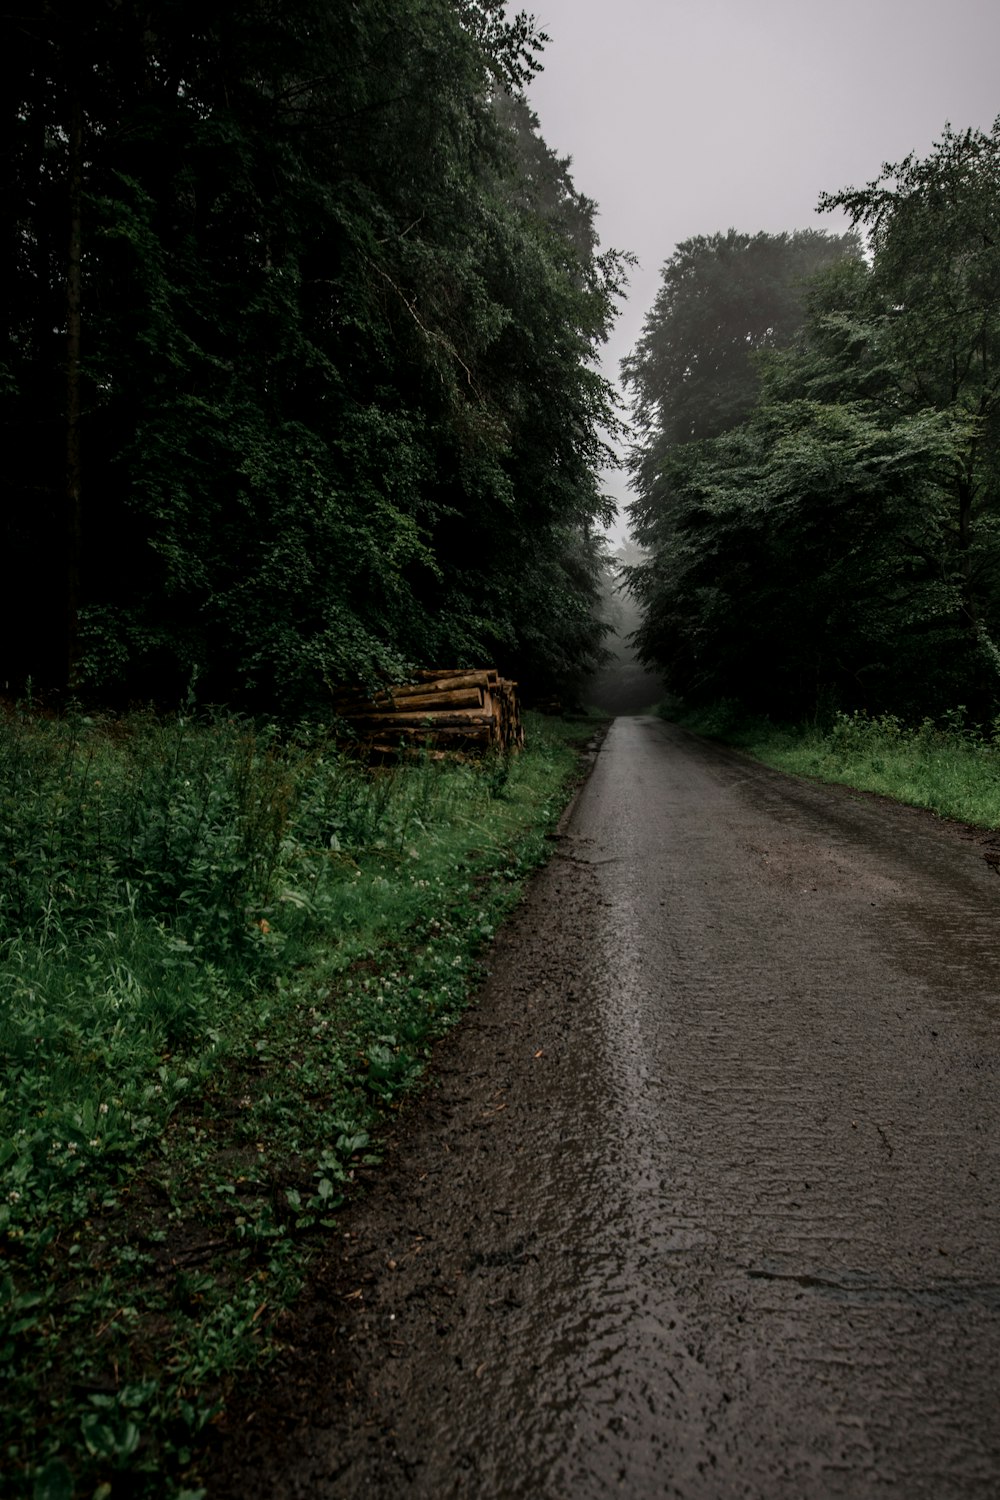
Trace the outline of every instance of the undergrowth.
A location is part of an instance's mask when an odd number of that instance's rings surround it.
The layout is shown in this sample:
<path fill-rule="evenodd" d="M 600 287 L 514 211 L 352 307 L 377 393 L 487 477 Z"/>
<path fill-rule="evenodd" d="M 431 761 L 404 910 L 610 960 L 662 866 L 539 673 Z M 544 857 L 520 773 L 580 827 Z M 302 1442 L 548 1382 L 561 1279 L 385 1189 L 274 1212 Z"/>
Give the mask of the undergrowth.
<path fill-rule="evenodd" d="M 234 1374 L 268 1358 L 280 1310 L 292 1300 L 359 1167 L 376 1159 L 378 1126 L 419 1079 L 434 1039 L 459 1017 L 479 973 L 478 956 L 517 897 L 567 797 L 579 743 L 594 727 L 532 721 L 522 755 L 472 764 L 429 759 L 370 772 L 339 753 L 321 728 L 301 724 L 292 735 L 238 721 L 49 719 L 14 711 L 0 721 L 0 1369 L 5 1388 L 0 1430 L 2 1493 L 40 1500 L 198 1494 L 197 1455 Z"/>
<path fill-rule="evenodd" d="M 937 723 L 928 718 L 912 726 L 889 714 L 837 713 L 825 728 L 812 725 L 784 726 L 743 715 L 736 704 L 725 703 L 679 717 L 680 721 L 697 732 L 730 743 L 776 769 L 881 794 L 910 805 L 927 808 L 941 816 L 992 829 L 1000 826 L 1000 720 L 988 734 L 970 724 L 961 706 Z"/>

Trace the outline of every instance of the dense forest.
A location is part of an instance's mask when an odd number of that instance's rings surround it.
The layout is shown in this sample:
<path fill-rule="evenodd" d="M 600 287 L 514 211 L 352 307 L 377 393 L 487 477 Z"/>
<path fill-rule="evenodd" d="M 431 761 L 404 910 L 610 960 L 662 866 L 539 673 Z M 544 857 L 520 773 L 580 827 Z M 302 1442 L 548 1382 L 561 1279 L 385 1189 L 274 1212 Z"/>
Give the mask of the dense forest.
<path fill-rule="evenodd" d="M 600 656 L 601 525 L 610 510 L 597 479 L 619 425 L 613 390 L 595 364 L 625 278 L 628 257 L 598 248 L 594 209 L 545 142 L 523 95 L 546 38 L 524 14 L 508 20 L 498 0 L 55 0 L 4 18 L 0 67 L 7 117 L 2 202 L 6 341 L 0 364 L 0 416 L 6 458 L 0 692 L 35 690 L 109 702 L 210 700 L 290 713 L 322 703 L 327 686 L 402 674 L 411 666 L 493 662 L 541 696 L 579 683 Z"/>
<path fill-rule="evenodd" d="M 845 211 L 854 233 L 718 234 L 681 243 L 664 267 L 660 292 L 624 370 L 638 431 L 631 458 L 634 536 L 648 554 L 629 576 L 644 613 L 637 641 L 643 657 L 691 705 L 726 698 L 784 718 L 855 709 L 913 717 L 965 712 L 982 725 L 994 721 L 1000 700 L 1000 119 L 990 133 L 946 130 L 928 157 L 886 165 L 868 186 L 823 195 L 819 209 Z"/>

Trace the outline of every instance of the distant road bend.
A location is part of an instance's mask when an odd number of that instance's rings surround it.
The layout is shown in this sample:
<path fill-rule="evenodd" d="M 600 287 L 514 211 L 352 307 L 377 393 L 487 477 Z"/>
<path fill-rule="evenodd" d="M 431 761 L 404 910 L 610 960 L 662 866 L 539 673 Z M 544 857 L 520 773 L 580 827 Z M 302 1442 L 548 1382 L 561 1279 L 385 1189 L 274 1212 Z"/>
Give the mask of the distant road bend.
<path fill-rule="evenodd" d="M 547 868 L 499 941 L 479 1005 L 441 1048 L 434 1089 L 409 1112 L 372 1193 L 345 1216 L 342 1239 L 251 1423 L 233 1436 L 215 1495 L 336 1497 L 682 1497 L 686 1500 L 995 1500 L 1000 1494 L 1000 882 L 974 841 L 924 815 L 783 777 L 652 718 L 616 719 Z"/>

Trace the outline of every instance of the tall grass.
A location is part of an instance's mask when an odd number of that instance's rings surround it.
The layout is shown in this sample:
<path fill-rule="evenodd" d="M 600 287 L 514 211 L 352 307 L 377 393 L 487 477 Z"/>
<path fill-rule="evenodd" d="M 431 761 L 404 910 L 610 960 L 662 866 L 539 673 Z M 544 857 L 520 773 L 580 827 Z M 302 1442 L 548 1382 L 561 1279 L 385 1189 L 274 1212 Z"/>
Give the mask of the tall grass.
<path fill-rule="evenodd" d="M 965 712 L 960 707 L 937 723 L 928 718 L 913 726 L 888 713 L 871 717 L 861 712 L 836 714 L 828 726 L 803 725 L 791 727 L 742 716 L 734 704 L 720 704 L 682 720 L 696 731 L 735 745 L 777 769 L 888 796 L 900 802 L 932 810 L 939 815 L 988 828 L 1000 828 L 1000 722 L 990 735 L 967 723 Z"/>
<path fill-rule="evenodd" d="M 78 1112 L 84 1100 L 100 1110 L 163 1055 L 198 1051 L 267 973 L 269 957 L 257 919 L 274 892 L 295 800 L 293 767 L 250 727 L 222 721 L 205 729 L 139 717 L 123 725 L 87 721 L 47 721 L 15 712 L 0 721 L 0 1051 L 5 1063 L 5 1090 L 0 1105 L 0 1131 L 9 1135 L 29 1119 Z"/>
<path fill-rule="evenodd" d="M 321 732 L 304 725 L 290 742 L 245 722 L 224 719 L 205 725 L 135 716 L 124 722 L 48 721 L 14 711 L 0 720 L 0 1054 L 5 1064 L 0 1106 L 0 1136 L 9 1136 L 31 1121 L 89 1110 L 136 1112 L 152 1071 L 162 1092 L 164 1059 L 174 1087 L 184 1086 L 250 1024 L 256 998 L 310 958 L 318 941 L 343 959 L 381 933 L 405 930 L 431 898 L 426 894 L 455 855 L 456 822 L 475 844 L 489 844 L 497 767 L 433 763 L 371 771 L 344 756 Z"/>
<path fill-rule="evenodd" d="M 197 1434 L 216 1409 L 225 1374 L 259 1358 L 267 1343 L 259 1286 L 275 1311 L 295 1292 L 314 1235 L 324 1232 L 379 1118 L 419 1076 L 432 1039 L 460 1013 L 476 974 L 476 955 L 516 896 L 521 878 L 544 855 L 546 831 L 562 806 L 576 759 L 568 739 L 531 724 L 528 751 L 511 761 L 417 763 L 371 771 L 345 756 L 316 725 L 286 733 L 238 720 L 44 718 L 14 710 L 0 718 L 0 1378 L 7 1386 L 0 1435 L 14 1494 L 65 1497 L 85 1483 L 87 1493 L 182 1494 Z M 197 1277 L 171 1268 L 192 1238 L 215 1248 Z"/>

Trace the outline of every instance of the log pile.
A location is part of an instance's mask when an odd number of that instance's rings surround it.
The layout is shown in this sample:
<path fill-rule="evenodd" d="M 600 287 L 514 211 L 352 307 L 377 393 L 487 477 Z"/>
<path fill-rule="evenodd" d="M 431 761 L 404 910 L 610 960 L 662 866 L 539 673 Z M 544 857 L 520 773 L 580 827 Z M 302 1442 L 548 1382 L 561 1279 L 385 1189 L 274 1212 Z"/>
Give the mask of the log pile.
<path fill-rule="evenodd" d="M 412 683 L 387 686 L 367 699 L 362 692 L 343 691 L 334 695 L 334 712 L 348 724 L 355 739 L 372 755 L 391 755 L 408 748 L 430 748 L 437 751 L 450 750 L 483 754 L 492 749 L 506 752 L 519 749 L 524 742 L 514 682 L 501 678 L 494 669 L 470 670 L 415 671 Z"/>

